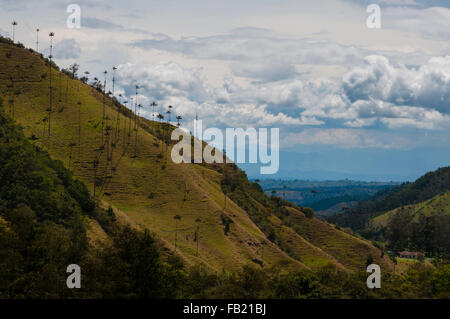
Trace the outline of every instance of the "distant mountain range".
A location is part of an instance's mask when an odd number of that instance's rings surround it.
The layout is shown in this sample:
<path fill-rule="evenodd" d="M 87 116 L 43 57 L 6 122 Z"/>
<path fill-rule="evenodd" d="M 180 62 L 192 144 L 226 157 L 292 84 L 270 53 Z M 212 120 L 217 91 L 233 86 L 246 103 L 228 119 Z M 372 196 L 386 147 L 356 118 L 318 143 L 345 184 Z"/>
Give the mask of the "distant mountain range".
<path fill-rule="evenodd" d="M 263 179 L 258 182 L 268 195 L 274 195 L 282 197 L 300 206 L 305 206 L 313 208 L 317 216 L 326 217 L 338 212 L 345 208 L 352 207 L 356 205 L 359 201 L 366 200 L 379 191 L 385 189 L 394 187 L 400 184 L 393 182 L 369 182 L 345 180 L 327 181 L 295 180 L 269 179 Z"/>

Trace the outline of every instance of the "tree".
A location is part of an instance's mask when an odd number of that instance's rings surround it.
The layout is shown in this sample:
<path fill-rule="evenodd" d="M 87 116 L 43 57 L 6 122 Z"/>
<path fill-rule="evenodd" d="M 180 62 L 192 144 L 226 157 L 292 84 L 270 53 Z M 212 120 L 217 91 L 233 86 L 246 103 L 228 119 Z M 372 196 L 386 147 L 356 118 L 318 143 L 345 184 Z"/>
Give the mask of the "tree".
<path fill-rule="evenodd" d="M 137 115 L 138 99 L 138 92 L 139 86 L 137 85 L 135 86 L 136 90 L 135 96 L 135 100 L 134 103 L 135 101 L 134 117 L 135 122 L 134 125 L 134 129 L 138 128 L 137 127 Z"/>
<path fill-rule="evenodd" d="M 120 136 L 120 104 L 122 100 L 123 97 L 122 94 L 120 94 L 118 95 L 119 99 L 117 107 L 116 127 L 115 138 L 114 144 L 116 144 L 119 142 Z"/>
<path fill-rule="evenodd" d="M 112 150 L 110 153 L 110 140 L 112 127 L 110 125 L 106 125 L 105 131 L 105 135 L 106 153 L 106 158 L 105 175 L 105 179 L 107 178 L 108 170 L 108 164 L 111 164 L 112 167 Z M 105 183 L 105 180 L 102 182 Z"/>
<path fill-rule="evenodd" d="M 307 218 L 313 218 L 314 216 L 314 212 L 312 208 L 308 207 L 302 207 L 301 209 L 303 213 L 304 213 Z"/>
<path fill-rule="evenodd" d="M 36 30 L 36 51 L 38 54 L 39 50 L 39 34 L 40 30 L 38 27 Z"/>
<path fill-rule="evenodd" d="M 134 157 L 138 156 L 137 155 L 137 151 L 138 137 L 138 131 L 139 123 L 136 124 L 135 133 L 135 144 Z M 138 108 L 137 121 L 139 121 L 140 117 L 140 110 L 142 107 L 142 105 L 140 104 L 138 104 Z"/>
<path fill-rule="evenodd" d="M 152 107 L 152 116 L 153 120 L 152 125 L 152 130 L 154 134 L 154 130 L 155 116 L 155 109 L 158 104 L 154 101 L 153 101 L 150 106 Z"/>
<path fill-rule="evenodd" d="M 414 216 L 408 209 L 402 207 L 394 214 L 388 219 L 387 232 L 387 239 L 390 247 L 391 247 L 395 250 L 400 250 L 408 248 L 410 239 L 412 236 L 412 231 L 411 222 Z"/>
<path fill-rule="evenodd" d="M 160 113 L 158 113 L 157 117 L 159 120 L 162 126 L 162 120 L 163 122 L 164 116 Z M 162 153 L 164 151 L 163 147 L 164 149 L 164 140 L 162 140 L 161 142 L 162 150 L 161 149 Z M 158 131 L 159 133 L 159 128 Z"/>
<path fill-rule="evenodd" d="M 113 66 L 112 71 L 113 69 L 112 85 L 112 93 L 114 97 L 115 87 L 115 73 L 117 69 L 117 67 Z"/>
<path fill-rule="evenodd" d="M 423 254 L 419 254 L 417 258 L 418 261 L 420 262 L 424 262 L 425 260 L 425 258 Z"/>
<path fill-rule="evenodd" d="M 102 73 L 104 73 L 104 81 L 103 90 L 102 109 L 102 121 L 101 140 L 101 149 L 105 148 L 104 147 L 104 129 L 106 124 L 105 121 L 105 107 L 106 89 L 106 78 L 107 72 L 106 70 Z"/>
<path fill-rule="evenodd" d="M 44 141 L 46 133 L 45 135 L 45 133 L 46 131 L 48 118 L 45 115 L 43 119 L 42 118 L 43 129 L 42 140 Z"/>
<path fill-rule="evenodd" d="M 15 21 L 14 21 L 10 24 L 12 24 L 12 28 L 13 40 L 12 38 L 14 44 L 15 42 L 15 27 L 19 24 Z"/>
<path fill-rule="evenodd" d="M 114 132 L 115 135 L 113 139 L 113 145 L 114 147 L 117 139 L 119 120 L 119 113 L 120 109 L 118 105 L 117 107 L 117 110 L 116 125 Z M 115 73 L 117 69 L 117 67 L 113 66 L 112 68 L 113 72 L 112 81 L 112 96 L 114 102 L 115 96 Z M 119 98 L 120 97 L 123 95 L 119 94 Z"/>
<path fill-rule="evenodd" d="M 71 71 L 72 75 L 72 79 L 75 79 L 76 75 L 76 73 L 77 73 L 79 69 L 79 65 L 77 63 L 73 63 L 73 64 L 69 66 L 69 70 Z"/>
<path fill-rule="evenodd" d="M 53 104 L 53 97 L 52 76 L 52 56 L 53 42 L 54 32 L 50 32 L 49 34 L 50 40 L 50 45 L 49 66 L 49 85 L 50 95 L 49 93 L 50 104 L 48 110 L 48 149 L 50 149 L 51 137 L 51 116 Z"/>
<path fill-rule="evenodd" d="M 73 142 L 69 143 L 69 156 L 68 167 L 69 171 L 71 169 L 72 157 L 72 150 L 74 146 L 75 146 L 77 145 Z"/>
<path fill-rule="evenodd" d="M 9 99 L 8 101 L 10 113 L 11 116 L 14 120 L 14 99 Z"/>
<path fill-rule="evenodd" d="M 126 126 L 126 119 L 124 122 L 124 128 L 123 132 L 124 136 L 123 141 L 124 149 L 126 148 L 125 144 L 127 130 L 126 128 L 127 124 Z M 125 106 L 126 108 L 128 103 L 128 102 L 126 99 L 123 103 Z M 130 119 L 131 121 L 131 116 Z"/>
<path fill-rule="evenodd" d="M 82 105 L 81 101 L 79 101 L 77 102 L 78 106 L 78 161 L 82 160 L 81 159 L 81 103 Z"/>
<path fill-rule="evenodd" d="M 234 223 L 232 219 L 227 215 L 224 213 L 222 213 L 221 216 L 222 223 L 224 226 L 224 235 L 227 236 L 229 231 L 230 231 L 230 226 L 233 222 Z"/>
<path fill-rule="evenodd" d="M 389 256 L 392 261 L 394 265 L 394 274 L 396 273 L 397 257 L 395 255 L 395 253 L 390 255 Z"/>
<path fill-rule="evenodd" d="M 97 178 L 97 172 L 99 161 L 96 159 L 94 159 L 93 163 L 94 171 L 93 188 L 93 196 L 95 199 L 96 195 Z"/>
<path fill-rule="evenodd" d="M 178 225 L 178 221 L 180 221 L 182 217 L 178 214 L 173 217 L 175 221 L 175 251 L 176 253 L 177 243 L 177 237 Z"/>
<path fill-rule="evenodd" d="M 180 121 L 182 120 L 182 116 L 179 115 L 176 117 L 177 121 L 177 125 L 179 128 L 181 124 Z"/>
<path fill-rule="evenodd" d="M 166 112 L 168 115 L 168 123 L 172 122 L 171 121 L 171 115 L 172 111 L 171 111 L 173 107 L 174 106 L 169 105 L 168 107 L 168 111 Z"/>
<path fill-rule="evenodd" d="M 59 81 L 58 89 L 59 93 L 59 97 L 58 102 L 61 103 L 62 101 L 62 74 L 64 73 L 60 72 L 59 73 L 59 77 L 58 75 Z M 63 106 L 60 110 L 62 111 L 64 108 Z M 79 88 L 78 89 L 79 91 Z"/>
<path fill-rule="evenodd" d="M 200 233 L 199 235 L 200 225 L 199 225 L 201 221 L 200 217 L 199 219 L 198 217 L 195 221 L 197 224 L 195 236 L 196 246 L 196 256 L 198 256 L 199 249 L 199 245 Z"/>
<path fill-rule="evenodd" d="M 133 113 L 132 113 L 133 109 L 133 105 L 134 99 L 133 97 L 130 97 L 131 102 L 130 105 L 130 110 L 132 114 L 129 116 L 129 121 L 128 138 L 128 144 L 130 144 L 131 131 L 132 121 Z"/>
<path fill-rule="evenodd" d="M 95 76 L 91 84 L 94 88 L 100 91 L 101 89 L 101 84 L 98 78 L 96 77 Z"/>

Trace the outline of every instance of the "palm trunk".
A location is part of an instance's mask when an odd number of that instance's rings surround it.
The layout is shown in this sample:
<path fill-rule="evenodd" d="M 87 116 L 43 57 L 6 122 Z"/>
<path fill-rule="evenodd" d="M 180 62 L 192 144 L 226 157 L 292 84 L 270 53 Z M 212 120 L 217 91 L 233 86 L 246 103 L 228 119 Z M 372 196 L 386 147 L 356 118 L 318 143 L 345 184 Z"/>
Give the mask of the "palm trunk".
<path fill-rule="evenodd" d="M 196 240 L 197 242 L 196 245 L 197 243 L 196 248 L 196 256 L 198 256 L 199 246 L 199 226 L 197 226 L 197 231 Z"/>
<path fill-rule="evenodd" d="M 52 104 L 53 103 L 52 96 L 53 91 L 52 86 L 52 69 L 51 64 L 52 60 L 50 57 L 49 70 L 49 81 L 50 99 L 50 104 L 48 112 L 48 123 L 49 121 L 48 128 L 48 148 L 50 151 L 51 132 L 51 122 Z"/>
<path fill-rule="evenodd" d="M 105 107 L 106 89 L 106 74 L 105 76 L 103 93 L 102 108 L 102 122 L 101 139 L 101 147 L 104 147 L 104 137 L 105 119 Z"/>
<path fill-rule="evenodd" d="M 175 251 L 176 253 L 177 245 L 177 221 L 176 219 L 176 223 L 175 236 Z"/>

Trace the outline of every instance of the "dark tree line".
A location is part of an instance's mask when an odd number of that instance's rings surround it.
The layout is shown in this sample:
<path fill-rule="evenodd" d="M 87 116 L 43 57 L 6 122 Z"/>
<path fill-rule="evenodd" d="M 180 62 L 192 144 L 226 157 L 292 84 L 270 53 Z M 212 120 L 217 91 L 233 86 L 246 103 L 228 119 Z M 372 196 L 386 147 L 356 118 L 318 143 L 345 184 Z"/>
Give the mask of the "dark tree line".
<path fill-rule="evenodd" d="M 431 257 L 450 258 L 450 215 L 439 213 L 429 216 L 422 214 L 417 215 L 410 209 L 402 207 L 389 219 L 386 231 L 386 237 L 389 247 L 397 251 L 407 249 L 411 251 L 421 251 L 425 252 Z"/>

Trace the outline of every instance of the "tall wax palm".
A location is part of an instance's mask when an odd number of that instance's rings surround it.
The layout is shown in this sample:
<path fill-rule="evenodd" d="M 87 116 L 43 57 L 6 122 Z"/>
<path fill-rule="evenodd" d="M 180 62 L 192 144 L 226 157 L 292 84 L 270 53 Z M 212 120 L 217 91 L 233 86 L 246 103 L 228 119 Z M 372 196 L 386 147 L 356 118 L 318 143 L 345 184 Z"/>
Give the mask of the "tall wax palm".
<path fill-rule="evenodd" d="M 199 218 L 198 217 L 195 221 L 197 224 L 195 237 L 196 241 L 196 256 L 198 256 L 199 249 L 199 245 L 200 233 L 199 235 L 200 225 L 201 219 Z"/>
<path fill-rule="evenodd" d="M 119 103 L 117 106 L 117 111 L 116 126 L 115 143 L 115 144 L 119 142 L 120 136 L 120 103 L 122 103 L 123 96 L 120 94 L 118 95 L 119 99 Z"/>
<path fill-rule="evenodd" d="M 171 120 L 171 115 L 172 111 L 171 111 L 173 107 L 174 106 L 169 105 L 168 108 L 167 114 L 169 114 L 169 118 L 168 121 L 170 124 Z"/>
<path fill-rule="evenodd" d="M 108 158 L 111 163 L 111 177 L 113 172 L 113 167 L 112 162 L 113 154 L 116 142 L 117 127 L 119 114 L 119 109 L 117 106 L 117 111 L 116 126 L 114 129 L 112 124 L 111 126 L 107 125 L 107 129 L 109 127 L 111 133 L 107 132 L 107 166 L 108 164 Z M 112 69 L 112 93 L 110 90 L 108 93 L 113 102 L 114 105 L 115 103 L 115 73 L 117 69 L 117 67 L 113 66 Z"/>
<path fill-rule="evenodd" d="M 114 134 L 115 135 L 113 140 L 114 142 L 114 146 L 118 138 L 117 137 L 118 132 L 119 118 L 120 114 L 119 113 L 120 109 L 118 105 L 117 108 L 116 125 L 115 129 Z M 112 95 L 114 101 L 115 93 L 115 73 L 117 69 L 117 67 L 113 66 L 112 68 L 113 72 L 112 81 Z M 120 97 L 122 96 L 120 95 L 119 95 Z"/>
<path fill-rule="evenodd" d="M 123 133 L 124 137 L 123 142 L 125 148 L 126 133 L 127 131 L 126 119 L 124 122 L 124 128 Z M 125 106 L 126 108 L 128 103 L 128 102 L 126 99 L 123 103 Z"/>
<path fill-rule="evenodd" d="M 140 124 L 140 110 L 143 106 L 140 104 L 138 104 L 138 118 L 137 116 L 138 120 L 138 123 L 136 124 Z"/>
<path fill-rule="evenodd" d="M 158 104 L 154 101 L 153 101 L 150 106 L 152 107 L 152 119 L 153 117 L 152 126 L 152 130 L 154 134 L 154 130 L 155 116 L 155 109 L 157 105 Z"/>
<path fill-rule="evenodd" d="M 72 160 L 72 150 L 74 146 L 75 146 L 77 145 L 73 142 L 72 141 L 69 145 L 69 153 L 68 168 L 70 172 Z"/>
<path fill-rule="evenodd" d="M 12 39 L 14 44 L 15 42 L 15 27 L 19 24 L 15 21 L 14 21 L 10 24 L 12 24 L 12 32 L 13 37 Z"/>
<path fill-rule="evenodd" d="M 166 145 L 166 149 L 167 147 L 167 143 L 169 131 L 170 125 L 168 125 L 164 128 L 163 133 L 164 138 L 163 139 Z M 167 117 L 167 123 L 170 124 L 171 110 L 170 111 L 171 106 L 169 106 L 169 110 L 166 111 Z"/>
<path fill-rule="evenodd" d="M 137 115 L 138 99 L 138 92 L 139 86 L 137 85 L 134 87 L 136 88 L 135 99 L 135 104 L 134 115 L 134 119 L 135 123 L 134 124 L 134 129 L 136 129 L 137 125 Z"/>
<path fill-rule="evenodd" d="M 58 84 L 59 88 L 58 86 L 59 95 L 59 99 L 58 100 L 60 104 L 62 101 L 62 72 L 59 72 L 59 86 Z"/>
<path fill-rule="evenodd" d="M 134 157 L 136 157 L 137 153 L 138 134 L 139 123 L 136 124 L 135 133 L 135 144 Z M 142 105 L 140 104 L 138 104 L 138 108 L 137 121 L 141 120 L 140 119 L 140 110 L 142 107 Z"/>
<path fill-rule="evenodd" d="M 13 119 L 14 119 L 14 99 L 9 99 L 8 101 L 10 113 Z"/>
<path fill-rule="evenodd" d="M 78 160 L 80 163 L 81 159 L 81 103 L 82 105 L 81 101 L 79 101 L 77 102 L 78 106 Z"/>
<path fill-rule="evenodd" d="M 53 58 L 52 54 L 53 46 L 53 42 L 54 32 L 50 32 L 49 34 L 50 40 L 50 45 L 49 66 L 49 88 L 50 92 L 49 97 L 50 95 L 50 105 L 48 109 L 48 147 L 50 150 L 51 130 L 51 116 L 53 104 L 53 97 L 52 76 L 52 58 Z"/>
<path fill-rule="evenodd" d="M 93 196 L 95 199 L 96 195 L 97 178 L 97 170 L 99 162 L 96 157 L 93 162 L 94 172 L 93 189 Z"/>
<path fill-rule="evenodd" d="M 65 99 L 65 106 L 68 107 L 68 101 L 69 85 L 69 78 L 67 75 L 66 80 L 66 84 Z"/>
<path fill-rule="evenodd" d="M 106 89 L 106 82 L 107 72 L 106 70 L 103 72 L 104 76 L 103 95 L 102 106 L 102 121 L 101 140 L 101 148 L 105 147 L 104 146 L 104 131 L 106 123 L 105 122 L 105 107 Z"/>
<path fill-rule="evenodd" d="M 45 133 L 46 131 L 48 118 L 46 117 L 45 116 L 42 120 L 43 126 L 42 138 L 43 142 L 45 138 Z"/>
<path fill-rule="evenodd" d="M 175 229 L 175 251 L 176 253 L 177 243 L 177 237 L 178 225 L 178 221 L 180 221 L 182 217 L 178 214 L 173 217 L 175 221 L 176 226 Z"/>
<path fill-rule="evenodd" d="M 134 98 L 132 97 L 130 97 L 131 102 L 130 105 L 130 109 L 131 113 L 129 119 L 128 137 L 128 144 L 131 136 L 132 116 L 133 118 L 133 106 Z"/>
<path fill-rule="evenodd" d="M 157 117 L 160 121 L 161 125 L 162 123 L 162 122 L 164 118 L 164 117 L 160 112 L 157 116 Z M 162 148 L 162 153 L 163 151 L 164 143 L 163 139 L 161 144 Z"/>
<path fill-rule="evenodd" d="M 39 34 L 40 30 L 38 27 L 36 30 L 36 52 L 39 52 Z"/>
<path fill-rule="evenodd" d="M 181 126 L 181 122 L 180 121 L 182 120 L 182 116 L 180 115 L 179 115 L 176 117 L 177 121 L 177 126 L 180 127 Z"/>
<path fill-rule="evenodd" d="M 105 140 L 106 148 L 106 158 L 107 160 L 106 165 L 105 172 L 107 172 L 108 164 L 108 162 L 112 161 L 112 151 L 111 153 L 109 148 L 110 144 L 110 133 L 112 129 L 110 125 L 106 125 L 105 129 L 105 133 L 106 141 Z"/>
<path fill-rule="evenodd" d="M 112 71 L 113 69 L 112 85 L 112 94 L 114 97 L 115 83 L 115 73 L 117 69 L 117 67 L 113 66 Z"/>

